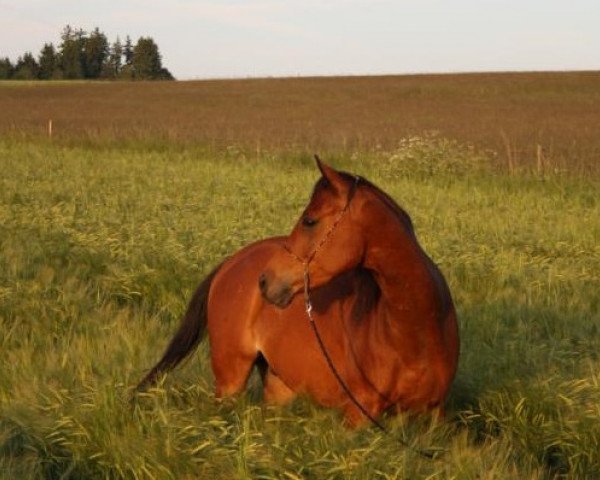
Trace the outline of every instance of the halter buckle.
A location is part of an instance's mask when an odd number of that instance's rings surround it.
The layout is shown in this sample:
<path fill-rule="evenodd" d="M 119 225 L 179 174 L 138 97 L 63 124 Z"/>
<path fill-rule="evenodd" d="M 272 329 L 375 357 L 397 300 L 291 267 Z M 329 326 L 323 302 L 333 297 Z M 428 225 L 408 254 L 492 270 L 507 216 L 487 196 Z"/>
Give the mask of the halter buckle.
<path fill-rule="evenodd" d="M 310 315 L 312 311 L 313 307 L 311 302 L 310 299 L 307 299 L 305 302 L 305 304 L 306 312 Z"/>

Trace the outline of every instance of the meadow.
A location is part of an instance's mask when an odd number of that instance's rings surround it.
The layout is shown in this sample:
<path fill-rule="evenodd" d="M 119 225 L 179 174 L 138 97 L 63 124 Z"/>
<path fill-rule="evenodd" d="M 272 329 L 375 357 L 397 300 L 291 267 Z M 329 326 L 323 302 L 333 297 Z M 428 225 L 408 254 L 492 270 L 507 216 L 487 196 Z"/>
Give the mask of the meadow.
<path fill-rule="evenodd" d="M 0 91 L 0 135 L 45 134 L 49 120 L 53 121 L 54 137 L 71 138 L 76 142 L 135 141 L 200 145 L 220 151 L 228 147 L 240 148 L 257 156 L 263 151 L 314 152 L 333 152 L 350 155 L 354 152 L 392 151 L 401 139 L 426 132 L 468 143 L 488 152 L 497 166 L 511 170 L 522 168 L 538 171 L 564 170 L 586 174 L 600 172 L 600 72 L 558 72 L 554 73 L 526 73 L 478 74 L 259 79 L 174 82 L 4 82 Z"/>
<path fill-rule="evenodd" d="M 549 138 L 558 153 L 551 168 L 538 168 L 535 141 L 531 144 L 533 156 L 513 157 L 512 169 L 502 157 L 503 141 L 485 143 L 485 122 L 474 122 L 472 134 L 457 131 L 468 119 L 435 116 L 439 104 L 422 101 L 415 130 L 381 130 L 387 110 L 346 118 L 338 101 L 326 100 L 343 124 L 327 123 L 328 108 L 298 97 L 295 109 L 249 108 L 254 103 L 289 100 L 295 88 L 314 89 L 315 78 L 271 99 L 266 83 L 277 92 L 284 80 L 234 81 L 230 86 L 241 106 L 238 120 L 225 82 L 123 85 L 90 83 L 0 86 L 0 129 L 0 478 L 79 479 L 102 478 L 165 478 L 532 479 L 600 477 L 600 188 L 597 149 L 591 134 L 574 145 L 567 140 L 576 123 L 566 120 L 587 104 L 590 129 L 600 116 L 593 108 L 599 93 L 576 85 L 581 74 L 570 74 L 545 105 L 550 109 L 579 97 Z M 457 304 L 462 342 L 459 370 L 443 422 L 403 416 L 384 418 L 389 435 L 368 427 L 353 432 L 344 427 L 338 414 L 301 398 L 285 408 L 263 405 L 258 374 L 251 377 L 248 391 L 234 402 L 215 401 L 206 342 L 184 366 L 132 402 L 131 389 L 157 359 L 173 333 L 195 286 L 220 260 L 253 240 L 288 232 L 299 215 L 318 176 L 309 152 L 320 147 L 324 158 L 341 169 L 364 175 L 389 193 L 411 214 L 420 242 L 445 273 Z M 134 92 L 147 100 L 148 90 L 173 89 L 166 97 L 136 109 L 136 97 L 120 97 L 122 108 L 112 118 L 108 113 L 118 91 Z M 445 87 L 456 99 L 487 85 L 485 78 L 446 78 L 446 84 L 470 82 L 467 89 Z M 197 112 L 185 99 L 168 107 L 179 86 L 183 99 L 190 90 L 207 90 Z M 425 100 L 433 97 L 431 84 L 442 80 L 426 77 L 419 88 Z M 53 138 L 46 138 L 45 123 L 51 113 L 57 127 Z M 504 90 L 505 104 L 518 104 L 522 89 L 512 96 Z M 416 454 L 415 447 L 437 452 L 433 461 Z M 429 127 L 427 116 L 446 122 L 447 129 Z M 376 79 L 348 79 L 337 84 L 342 96 L 345 82 L 372 82 Z M 263 82 L 258 100 L 246 92 Z M 560 75 L 549 74 L 542 83 L 553 84 Z M 419 83 L 418 79 L 399 77 L 394 81 Z M 510 120 L 499 111 L 497 126 Z M 538 128 L 524 123 L 521 135 Z M 320 118 L 313 132 L 307 118 Z M 205 111 L 215 108 L 212 125 Z M 569 165 L 568 152 L 578 152 Z M 61 103 L 65 91 L 75 92 Z"/>

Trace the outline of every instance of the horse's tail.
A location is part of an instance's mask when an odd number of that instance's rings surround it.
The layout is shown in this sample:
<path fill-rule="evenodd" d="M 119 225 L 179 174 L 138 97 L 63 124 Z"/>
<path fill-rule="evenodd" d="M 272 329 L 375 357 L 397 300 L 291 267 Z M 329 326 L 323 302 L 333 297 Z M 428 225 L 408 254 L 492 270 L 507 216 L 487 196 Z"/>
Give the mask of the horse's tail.
<path fill-rule="evenodd" d="M 203 280 L 194 293 L 188 305 L 187 310 L 181 321 L 179 328 L 167 347 L 161 359 L 147 374 L 140 382 L 135 390 L 141 390 L 148 385 L 154 384 L 159 376 L 163 373 L 171 370 L 193 352 L 202 339 L 207 322 L 207 318 L 208 294 L 213 280 L 221 265 L 219 265 Z"/>

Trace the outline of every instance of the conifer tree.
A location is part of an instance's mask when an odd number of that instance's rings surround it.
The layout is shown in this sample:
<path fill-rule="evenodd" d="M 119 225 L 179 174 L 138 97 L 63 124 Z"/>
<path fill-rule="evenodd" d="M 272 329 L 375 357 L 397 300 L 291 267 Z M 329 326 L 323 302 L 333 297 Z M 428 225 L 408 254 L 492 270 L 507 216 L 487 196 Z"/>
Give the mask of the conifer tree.
<path fill-rule="evenodd" d="M 119 37 L 118 36 L 116 40 L 113 44 L 110 56 L 111 63 L 114 69 L 114 76 L 118 76 L 120 72 L 122 66 L 123 50 Z"/>
<path fill-rule="evenodd" d="M 17 79 L 30 80 L 38 78 L 39 66 L 36 61 L 31 52 L 27 52 L 21 57 L 17 61 L 14 72 L 13 77 Z"/>
<path fill-rule="evenodd" d="M 14 67 L 12 63 L 8 57 L 6 57 L 2 59 L 0 57 L 0 80 L 6 80 L 12 78 Z"/>
<path fill-rule="evenodd" d="M 82 52 L 82 45 L 85 35 L 82 30 L 74 31 L 68 24 L 64 29 L 61 36 L 62 42 L 60 46 L 60 65 L 64 78 L 69 79 L 76 79 L 83 78 L 84 74 Z"/>
<path fill-rule="evenodd" d="M 57 65 L 57 54 L 55 49 L 52 43 L 45 43 L 40 53 L 39 58 L 39 78 L 43 80 L 48 80 L 54 78 L 56 73 Z"/>
<path fill-rule="evenodd" d="M 97 27 L 90 33 L 89 37 L 82 37 L 83 49 L 83 61 L 85 77 L 90 79 L 99 78 L 102 72 L 105 61 L 108 55 L 108 42 L 106 36 Z"/>
<path fill-rule="evenodd" d="M 123 53 L 125 60 L 125 64 L 127 65 L 131 65 L 133 58 L 133 48 L 131 39 L 129 35 L 127 35 L 123 49 Z"/>

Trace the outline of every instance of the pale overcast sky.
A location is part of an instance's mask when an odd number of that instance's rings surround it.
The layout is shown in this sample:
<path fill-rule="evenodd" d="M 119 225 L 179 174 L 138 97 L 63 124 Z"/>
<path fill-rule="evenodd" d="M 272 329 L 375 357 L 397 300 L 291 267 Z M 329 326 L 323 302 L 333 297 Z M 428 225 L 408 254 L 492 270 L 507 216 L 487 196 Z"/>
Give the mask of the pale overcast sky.
<path fill-rule="evenodd" d="M 57 0 L 0 0 L 0 57 L 9 56 L 13 61 L 26 50 L 37 54 L 45 41 L 59 42 L 60 31 L 66 23 L 89 30 L 97 26 L 113 41 L 118 34 L 123 38 L 128 34 L 135 40 L 142 35 L 152 36 L 160 47 L 164 64 L 178 79 L 226 77 L 481 71 L 600 69 L 600 0 L 396 0 L 296 0 L 282 1 L 260 0 L 121 0 L 117 1 Z"/>

